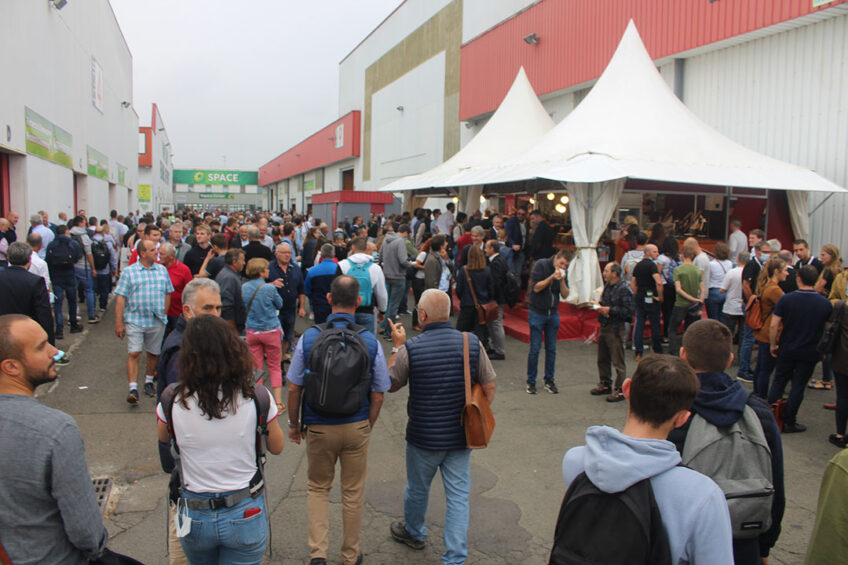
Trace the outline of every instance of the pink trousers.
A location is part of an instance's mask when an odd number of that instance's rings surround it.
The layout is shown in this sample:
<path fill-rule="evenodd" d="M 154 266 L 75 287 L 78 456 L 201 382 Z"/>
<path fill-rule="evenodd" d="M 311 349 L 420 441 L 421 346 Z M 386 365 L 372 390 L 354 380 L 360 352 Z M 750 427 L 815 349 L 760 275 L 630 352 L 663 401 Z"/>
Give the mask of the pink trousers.
<path fill-rule="evenodd" d="M 282 387 L 281 354 L 281 347 L 282 329 L 278 328 L 273 331 L 257 333 L 249 330 L 246 331 L 246 342 L 253 357 L 256 368 L 262 371 L 263 367 L 263 360 L 267 359 L 267 363 L 270 375 L 271 387 Z"/>

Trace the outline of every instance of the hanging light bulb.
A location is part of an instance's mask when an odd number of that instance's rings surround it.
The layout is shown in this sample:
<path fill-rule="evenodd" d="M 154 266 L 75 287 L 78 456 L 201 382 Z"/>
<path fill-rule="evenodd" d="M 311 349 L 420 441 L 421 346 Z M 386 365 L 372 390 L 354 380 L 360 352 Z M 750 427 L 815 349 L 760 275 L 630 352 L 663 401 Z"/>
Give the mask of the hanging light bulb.
<path fill-rule="evenodd" d="M 455 202 L 455 204 L 459 202 L 459 198 L 455 196 L 451 199 L 454 204 Z"/>
<path fill-rule="evenodd" d="M 565 213 L 566 209 L 566 207 L 565 206 L 561 204 L 557 204 L 555 207 L 555 209 L 558 213 L 562 214 Z"/>
<path fill-rule="evenodd" d="M 555 194 L 552 192 L 551 192 L 547 194 L 547 198 L 550 202 L 551 201 L 555 199 Z"/>
<path fill-rule="evenodd" d="M 487 198 L 483 195 L 481 193 L 480 199 L 480 203 L 483 204 L 487 201 Z"/>
<path fill-rule="evenodd" d="M 536 204 L 536 200 L 533 198 L 529 198 L 529 204 L 534 205 Z"/>
<path fill-rule="evenodd" d="M 566 203 L 567 205 L 569 201 L 569 197 L 566 195 L 565 195 L 560 198 L 560 202 L 565 205 Z"/>

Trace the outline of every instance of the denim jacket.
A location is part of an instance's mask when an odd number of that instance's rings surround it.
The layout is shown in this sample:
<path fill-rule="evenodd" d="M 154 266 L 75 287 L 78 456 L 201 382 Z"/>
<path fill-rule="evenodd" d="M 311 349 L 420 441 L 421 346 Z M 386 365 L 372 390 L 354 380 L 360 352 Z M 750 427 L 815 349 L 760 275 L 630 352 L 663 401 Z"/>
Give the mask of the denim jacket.
<path fill-rule="evenodd" d="M 256 293 L 248 312 L 245 328 L 252 331 L 262 331 L 273 330 L 280 327 L 277 311 L 283 307 L 283 301 L 273 284 L 265 283 L 263 279 L 259 278 L 247 282 L 242 285 L 242 299 L 246 309 L 255 293 Z M 262 285 L 258 292 L 256 288 Z"/>

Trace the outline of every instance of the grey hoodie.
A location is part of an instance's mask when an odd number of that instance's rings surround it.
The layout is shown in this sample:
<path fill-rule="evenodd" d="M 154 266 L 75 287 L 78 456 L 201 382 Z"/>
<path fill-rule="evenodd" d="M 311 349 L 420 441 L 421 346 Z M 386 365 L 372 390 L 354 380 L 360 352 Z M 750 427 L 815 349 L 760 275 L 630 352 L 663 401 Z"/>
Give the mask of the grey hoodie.
<path fill-rule="evenodd" d="M 73 241 L 74 240 L 81 244 L 82 250 L 81 258 L 73 265 L 77 268 L 90 269 L 91 265 L 88 263 L 87 256 L 91 254 L 91 239 L 89 238 L 88 231 L 83 227 L 75 226 L 69 231 L 69 235 Z"/>
<path fill-rule="evenodd" d="M 382 260 L 382 267 L 386 279 L 405 279 L 408 262 L 408 257 L 404 240 L 405 239 L 395 232 L 390 232 L 386 234 L 380 250 L 380 256 Z"/>
<path fill-rule="evenodd" d="M 605 426 L 591 426 L 586 432 L 586 445 L 569 449 L 563 460 L 563 477 L 567 486 L 579 474 L 584 471 L 593 484 L 603 491 L 611 493 L 619 492 L 646 478 L 650 480 L 669 540 L 672 563 L 698 565 L 729 564 L 734 563 L 730 517 L 724 494 L 711 479 L 695 471 L 678 465 L 682 459 L 673 444 L 667 440 L 639 439 L 628 436 L 613 428 Z"/>

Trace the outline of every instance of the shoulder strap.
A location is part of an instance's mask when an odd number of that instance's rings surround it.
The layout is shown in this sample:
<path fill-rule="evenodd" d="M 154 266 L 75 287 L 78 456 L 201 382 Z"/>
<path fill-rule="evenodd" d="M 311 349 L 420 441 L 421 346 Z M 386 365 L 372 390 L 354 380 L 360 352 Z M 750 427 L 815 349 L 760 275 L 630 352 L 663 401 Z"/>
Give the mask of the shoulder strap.
<path fill-rule="evenodd" d="M 247 312 L 249 313 L 251 309 L 252 304 L 258 293 L 264 284 L 264 283 L 260 282 L 260 283 L 257 287 L 250 299 L 247 308 Z"/>
<path fill-rule="evenodd" d="M 470 361 L 469 342 L 469 337 L 467 332 L 462 332 L 463 338 L 463 361 L 464 369 L 465 395 L 466 405 L 471 403 L 472 398 L 471 395 Z"/>
<path fill-rule="evenodd" d="M 175 397 L 175 390 L 176 384 L 172 383 L 166 387 L 160 396 L 160 401 L 167 421 L 166 424 L 168 432 L 175 450 L 179 453 L 176 443 L 172 414 L 173 410 L 173 405 Z"/>
<path fill-rule="evenodd" d="M 479 304 L 476 295 L 472 281 L 466 264 L 466 266 L 463 267 L 465 272 L 466 277 L 468 282 L 470 291 L 474 302 L 475 308 L 479 308 Z M 467 340 L 467 335 L 465 339 Z"/>

